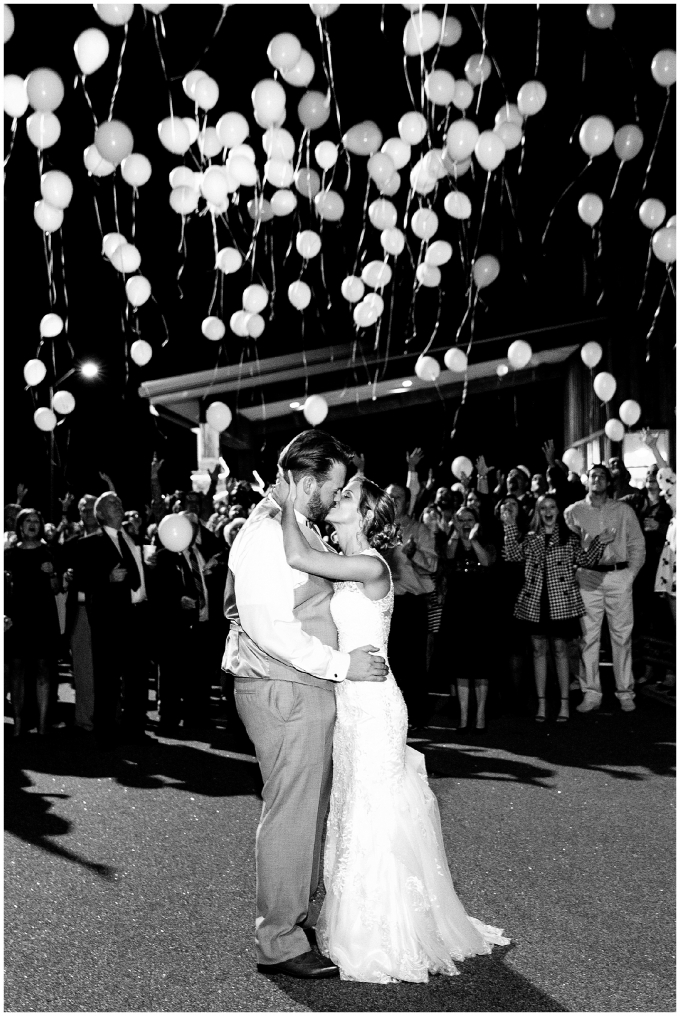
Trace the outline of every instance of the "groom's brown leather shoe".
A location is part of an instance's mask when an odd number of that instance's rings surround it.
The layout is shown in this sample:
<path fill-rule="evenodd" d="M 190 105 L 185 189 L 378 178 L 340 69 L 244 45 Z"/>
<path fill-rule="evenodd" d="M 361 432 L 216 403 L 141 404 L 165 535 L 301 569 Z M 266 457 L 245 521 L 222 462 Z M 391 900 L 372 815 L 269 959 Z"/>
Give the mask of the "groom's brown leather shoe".
<path fill-rule="evenodd" d="M 277 964 L 269 964 L 257 963 L 258 972 L 268 974 L 286 974 L 290 976 L 301 978 L 327 978 L 339 976 L 338 967 L 329 959 L 314 951 L 310 951 Z"/>

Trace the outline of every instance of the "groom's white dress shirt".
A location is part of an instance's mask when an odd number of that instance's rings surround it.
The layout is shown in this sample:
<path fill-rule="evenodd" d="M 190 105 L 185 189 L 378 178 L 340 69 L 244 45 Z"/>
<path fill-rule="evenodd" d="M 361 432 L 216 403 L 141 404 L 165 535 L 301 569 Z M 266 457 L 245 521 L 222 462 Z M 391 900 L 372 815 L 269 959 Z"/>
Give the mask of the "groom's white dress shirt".
<path fill-rule="evenodd" d="M 252 641 L 271 657 L 318 678 L 336 682 L 344 680 L 349 669 L 350 657 L 322 643 L 319 639 L 304 632 L 300 622 L 294 617 L 295 589 L 309 580 L 307 574 L 291 568 L 286 561 L 282 529 L 279 519 L 265 516 L 255 524 L 243 527 L 230 550 L 229 567 L 234 574 L 235 592 L 240 624 Z M 314 548 L 325 552 L 326 546 L 314 530 L 309 530 Z M 307 527 L 307 519 L 296 511 L 296 516 L 301 526 Z"/>

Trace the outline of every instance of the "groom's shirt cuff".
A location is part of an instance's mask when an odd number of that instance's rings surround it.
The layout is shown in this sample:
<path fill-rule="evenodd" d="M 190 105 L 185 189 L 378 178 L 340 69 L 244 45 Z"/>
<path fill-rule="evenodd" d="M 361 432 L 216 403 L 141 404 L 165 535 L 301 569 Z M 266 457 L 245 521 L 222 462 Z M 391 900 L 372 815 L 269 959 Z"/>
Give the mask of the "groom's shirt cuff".
<path fill-rule="evenodd" d="M 349 669 L 350 659 L 349 654 L 339 652 L 303 631 L 301 623 L 294 616 L 294 592 L 296 575 L 302 577 L 286 563 L 281 525 L 273 519 L 264 519 L 256 525 L 244 528 L 235 542 L 230 554 L 230 567 L 234 574 L 236 602 L 240 624 L 249 637 L 265 652 L 276 660 L 321 679 L 337 682 L 344 680 Z"/>

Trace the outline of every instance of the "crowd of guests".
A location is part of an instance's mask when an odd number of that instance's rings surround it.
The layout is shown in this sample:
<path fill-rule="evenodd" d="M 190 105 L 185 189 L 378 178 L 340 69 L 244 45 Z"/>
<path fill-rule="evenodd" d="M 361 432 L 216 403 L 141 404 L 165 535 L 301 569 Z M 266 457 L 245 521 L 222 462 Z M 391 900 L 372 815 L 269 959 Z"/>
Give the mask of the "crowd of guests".
<path fill-rule="evenodd" d="M 649 433 L 645 438 L 655 457 L 642 489 L 630 486 L 630 474 L 619 457 L 593 466 L 583 478 L 566 470 L 550 440 L 543 447 L 546 470 L 533 474 L 521 464 L 502 475 L 479 457 L 471 474 L 450 486 L 438 486 L 431 470 L 426 480 L 420 476 L 423 451 L 407 453 L 407 480 L 388 485 L 401 533 L 400 543 L 385 553 L 393 578 L 395 605 L 387 656 L 406 700 L 412 731 L 433 723 L 431 690 L 449 693 L 449 719 L 462 731 L 485 731 L 489 693 L 498 709 L 532 709 L 537 723 L 569 721 L 572 692 L 581 691 L 580 712 L 596 711 L 602 700 L 600 665 L 603 629 L 610 646 L 616 694 L 623 712 L 635 710 L 635 685 L 658 679 L 662 687 L 674 688 L 675 675 L 648 664 L 633 674 L 633 638 L 673 641 L 675 614 L 675 478 Z M 106 749 L 117 742 L 142 743 L 148 738 L 149 691 L 155 689 L 159 736 L 216 739 L 214 697 L 220 696 L 219 721 L 244 736 L 235 710 L 229 676 L 220 669 L 228 629 L 223 607 L 230 548 L 252 509 L 266 493 L 262 484 L 229 478 L 218 494 L 219 465 L 210 475 L 209 491 L 161 492 L 161 463 L 153 456 L 150 480 L 151 499 L 144 512 L 126 510 L 109 477 L 101 475 L 108 489 L 101 495 L 65 496 L 59 524 L 45 524 L 39 512 L 22 506 L 27 491 L 20 486 L 16 502 L 5 507 L 5 660 L 16 737 L 35 727 L 42 737 L 49 732 L 59 661 L 70 665 L 75 693 L 75 731 Z M 191 524 L 193 540 L 183 553 L 164 548 L 157 529 L 165 514 L 184 514 Z M 357 454 L 354 464 L 361 475 L 366 463 Z"/>

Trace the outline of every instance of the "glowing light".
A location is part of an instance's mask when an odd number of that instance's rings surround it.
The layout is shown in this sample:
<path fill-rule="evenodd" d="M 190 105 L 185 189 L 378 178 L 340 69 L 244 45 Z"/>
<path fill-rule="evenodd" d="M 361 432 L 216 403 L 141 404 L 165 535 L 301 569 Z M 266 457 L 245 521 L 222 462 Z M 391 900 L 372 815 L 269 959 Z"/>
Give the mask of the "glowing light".
<path fill-rule="evenodd" d="M 92 362 L 86 362 L 81 365 L 80 370 L 83 376 L 87 378 L 93 378 L 97 376 L 99 372 L 99 367 L 96 363 Z"/>
<path fill-rule="evenodd" d="M 413 382 L 411 379 L 405 379 L 402 383 L 402 387 L 404 388 L 408 388 L 412 386 Z"/>
<path fill-rule="evenodd" d="M 301 403 L 296 401 L 290 403 L 290 408 L 295 410 L 300 408 L 301 407 Z"/>
<path fill-rule="evenodd" d="M 149 410 L 150 414 L 156 416 L 158 418 L 159 414 L 155 406 L 150 404 L 149 406 Z"/>

